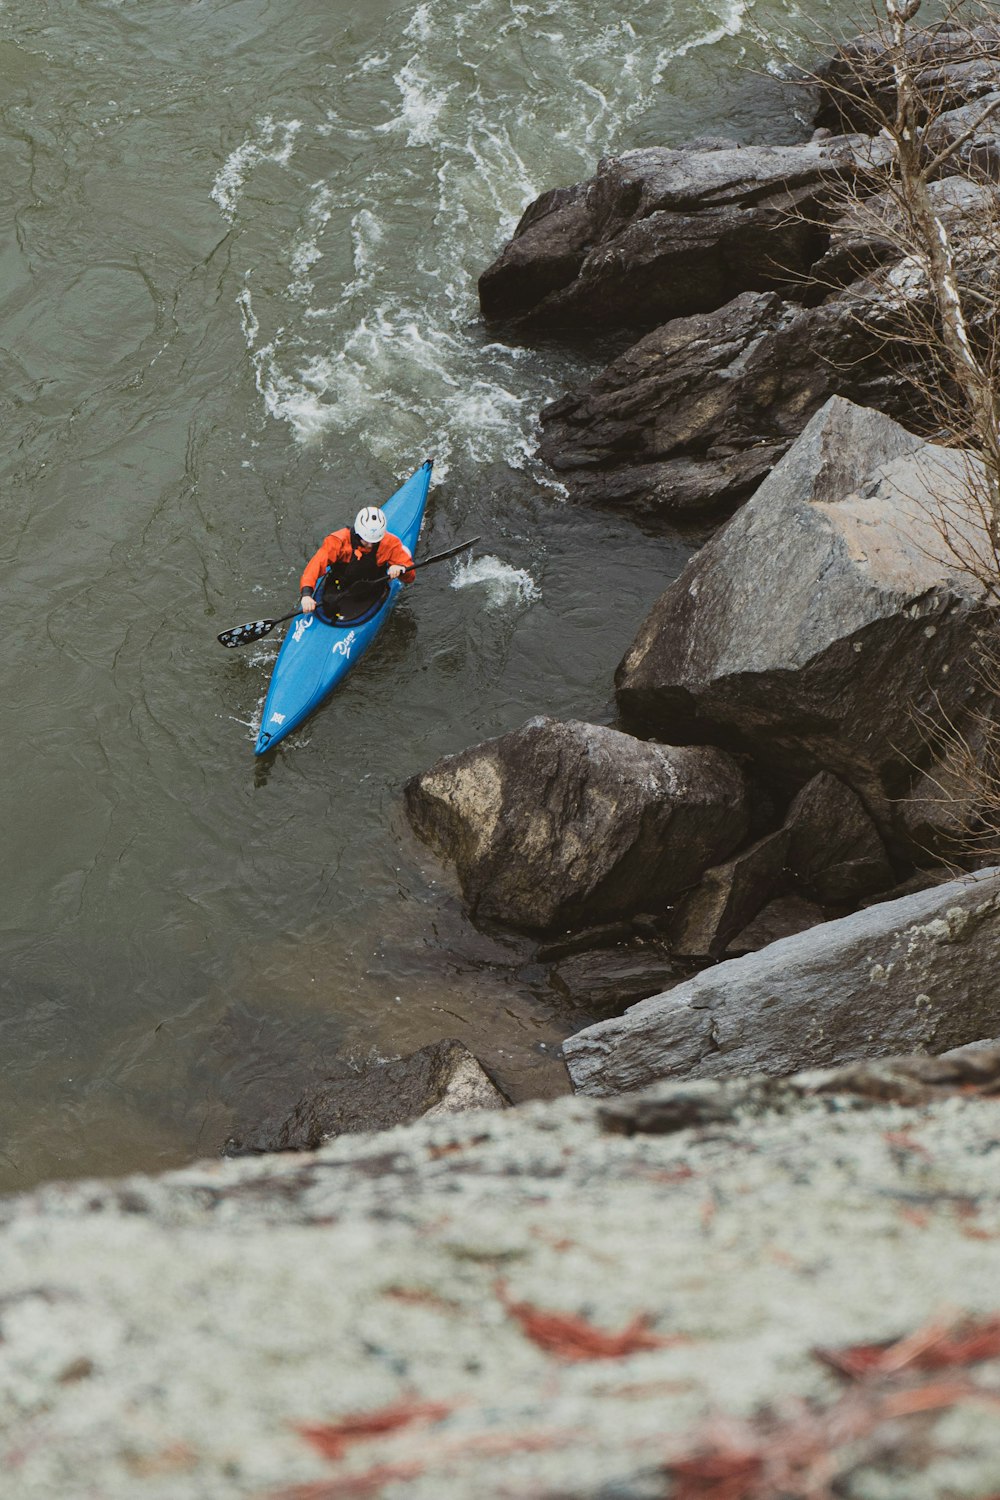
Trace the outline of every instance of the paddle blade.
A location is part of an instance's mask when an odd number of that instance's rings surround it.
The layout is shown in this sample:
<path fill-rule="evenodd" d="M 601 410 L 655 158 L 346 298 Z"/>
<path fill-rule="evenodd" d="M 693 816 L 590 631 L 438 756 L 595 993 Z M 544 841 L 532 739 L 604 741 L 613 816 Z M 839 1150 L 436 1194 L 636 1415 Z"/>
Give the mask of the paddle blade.
<path fill-rule="evenodd" d="M 279 621 L 265 619 L 245 623 L 219 634 L 217 639 L 224 647 L 231 648 L 239 647 L 268 635 Z"/>

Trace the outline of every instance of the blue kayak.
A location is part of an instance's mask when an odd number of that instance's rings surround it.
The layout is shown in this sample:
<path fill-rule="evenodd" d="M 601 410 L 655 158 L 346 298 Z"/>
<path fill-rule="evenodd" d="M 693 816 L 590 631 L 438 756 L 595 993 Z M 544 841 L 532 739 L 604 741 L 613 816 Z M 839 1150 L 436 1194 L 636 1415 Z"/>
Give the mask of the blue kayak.
<path fill-rule="evenodd" d="M 290 624 L 274 666 L 255 749 L 256 756 L 269 751 L 322 704 L 359 661 L 381 631 L 404 585 L 398 580 L 390 580 L 382 596 L 356 618 L 330 623 L 314 614 L 297 616 Z M 397 534 L 412 554 L 416 545 L 426 505 L 433 461 L 428 459 L 383 506 L 388 529 Z"/>

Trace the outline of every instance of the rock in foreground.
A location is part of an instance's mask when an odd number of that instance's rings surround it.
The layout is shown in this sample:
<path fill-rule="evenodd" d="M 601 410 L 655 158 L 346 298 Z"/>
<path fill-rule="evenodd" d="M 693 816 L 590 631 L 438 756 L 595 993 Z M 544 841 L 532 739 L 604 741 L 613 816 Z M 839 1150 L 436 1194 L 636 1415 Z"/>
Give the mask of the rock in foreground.
<path fill-rule="evenodd" d="M 659 908 L 742 842 L 749 825 L 749 792 L 742 770 L 730 756 L 718 750 L 651 744 L 602 726 L 538 717 L 511 733 L 447 758 L 406 784 L 406 807 L 417 834 L 454 865 L 474 916 L 537 932 L 595 924 Z"/>
<path fill-rule="evenodd" d="M 1000 1435 L 994 1416 L 1000 1329 L 996 1260 L 1000 1199 L 995 1165 L 1000 1103 L 983 1095 L 1000 1073 L 1000 1056 L 986 1053 L 929 1074 L 902 1064 L 863 1075 L 670 1087 L 607 1107 L 584 1099 L 425 1123 L 372 1137 L 345 1137 L 314 1155 L 204 1164 L 164 1178 L 54 1186 L 0 1204 L 0 1471 L 10 1500 L 295 1500 L 379 1496 L 379 1500 L 668 1499 L 720 1492 L 718 1476 L 763 1473 L 783 1453 L 806 1490 L 893 1500 L 979 1500 L 995 1491 Z"/>

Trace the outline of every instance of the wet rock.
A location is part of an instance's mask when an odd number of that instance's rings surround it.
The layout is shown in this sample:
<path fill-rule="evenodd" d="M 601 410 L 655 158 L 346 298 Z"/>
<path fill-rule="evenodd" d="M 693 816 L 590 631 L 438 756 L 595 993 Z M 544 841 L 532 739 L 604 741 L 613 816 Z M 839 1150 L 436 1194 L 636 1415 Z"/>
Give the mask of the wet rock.
<path fill-rule="evenodd" d="M 717 308 L 746 290 L 799 289 L 802 278 L 825 248 L 825 237 L 816 223 L 837 182 L 875 181 L 888 156 L 884 142 L 844 135 L 793 146 L 761 146 L 704 150 L 643 149 L 604 158 L 590 181 L 545 195 L 528 208 L 508 246 L 479 280 L 480 303 L 486 320 L 514 322 L 521 330 L 651 328 L 668 319 Z"/>
<path fill-rule="evenodd" d="M 731 958 L 758 951 L 782 939 L 805 931 L 827 920 L 829 915 L 818 905 L 792 892 L 769 901 L 726 947 L 724 956 Z"/>
<path fill-rule="evenodd" d="M 835 397 L 826 403 L 747 505 L 692 560 L 657 602 L 618 669 L 615 686 L 624 725 L 680 742 L 713 742 L 746 750 L 793 785 L 809 772 L 830 771 L 858 793 L 883 835 L 891 828 L 894 799 L 904 793 L 927 748 L 922 723 L 963 707 L 974 686 L 973 656 L 986 618 L 981 587 L 941 539 L 941 520 L 972 549 L 985 545 L 983 523 L 968 481 L 976 462 L 965 454 L 923 443 L 890 419 Z"/>
<path fill-rule="evenodd" d="M 835 394 L 884 412 L 907 426 L 936 427 L 938 419 L 916 393 L 924 371 L 924 348 L 905 325 L 928 301 L 926 281 L 900 268 L 900 209 L 893 193 L 874 196 L 833 223 L 830 248 L 812 269 L 814 305 L 803 306 L 770 293 L 745 292 L 719 309 L 669 321 L 624 352 L 595 379 L 542 409 L 540 453 L 578 500 L 649 518 L 731 510 L 751 494 L 825 401 Z M 997 260 L 996 241 L 981 228 L 990 218 L 988 194 L 980 184 L 952 178 L 931 185 L 933 202 L 954 243 L 962 283 L 979 286 L 987 298 L 969 305 L 990 307 Z"/>
<path fill-rule="evenodd" d="M 672 320 L 626 351 L 589 384 L 542 409 L 540 455 L 571 488 L 574 499 L 647 517 L 730 509 L 749 496 L 802 430 L 810 415 L 843 384 L 858 396 L 866 395 L 865 373 L 883 371 L 884 358 L 847 307 L 802 309 L 771 293 L 746 292 L 717 310 Z"/>
<path fill-rule="evenodd" d="M 386 1129 L 425 1118 L 471 1110 L 505 1109 L 508 1101 L 467 1048 L 456 1039 L 430 1044 L 405 1058 L 354 1069 L 345 1065 L 313 1085 L 285 1117 L 261 1121 L 237 1130 L 226 1144 L 225 1155 L 238 1155 L 282 1151 L 307 1151 L 316 1149 L 324 1140 L 343 1134 Z"/>
<path fill-rule="evenodd" d="M 741 843 L 749 828 L 749 788 L 741 768 L 730 756 L 718 750 L 651 744 L 606 727 L 539 717 L 508 734 L 447 758 L 405 785 L 406 809 L 417 834 L 456 867 L 463 893 L 475 917 L 541 933 L 605 922 L 668 904 L 673 897 Z"/>
<path fill-rule="evenodd" d="M 994 871 L 870 908 L 774 944 L 758 953 L 722 962 L 660 996 L 642 1001 L 620 1018 L 599 1023 L 565 1040 L 564 1054 L 573 1084 L 581 1092 L 605 1096 L 620 1093 L 669 1077 L 708 1078 L 762 1071 L 776 1074 L 899 1053 L 953 1048 L 996 1033 L 1000 1026 L 1000 1004 L 994 979 L 1000 955 L 1000 876 Z"/>
<path fill-rule="evenodd" d="M 788 835 L 783 829 L 759 840 L 730 860 L 707 871 L 698 887 L 679 904 L 669 930 L 671 949 L 676 956 L 684 958 L 718 958 L 732 938 L 745 927 L 775 893 L 784 878 Z"/>
<path fill-rule="evenodd" d="M 576 954 L 553 965 L 549 975 L 549 984 L 573 1006 L 596 1018 L 622 1014 L 629 1006 L 639 1000 L 664 991 L 674 982 L 678 982 L 686 974 L 672 959 L 664 944 L 625 946 Z"/>
<path fill-rule="evenodd" d="M 858 796 L 839 779 L 823 771 L 809 781 L 792 801 L 784 825 L 787 835 L 787 868 L 793 880 L 809 896 L 821 903 L 847 904 L 893 885 L 894 873 L 881 838 Z"/>

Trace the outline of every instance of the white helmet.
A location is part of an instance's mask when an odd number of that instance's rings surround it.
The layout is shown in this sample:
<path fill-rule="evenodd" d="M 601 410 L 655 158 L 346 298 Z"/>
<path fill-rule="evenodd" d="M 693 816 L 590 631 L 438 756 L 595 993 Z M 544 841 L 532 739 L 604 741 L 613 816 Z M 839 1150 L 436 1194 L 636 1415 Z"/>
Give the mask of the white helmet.
<path fill-rule="evenodd" d="M 376 507 L 365 507 L 360 510 L 355 518 L 354 529 L 359 538 L 366 544 L 374 545 L 380 542 L 386 533 L 386 521 L 383 511 Z"/>

